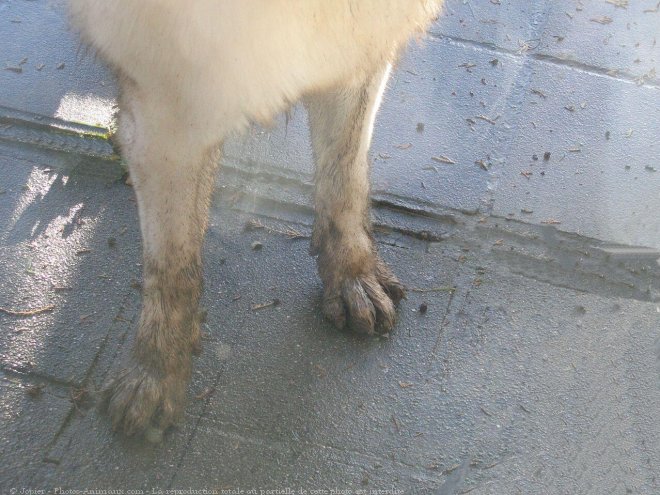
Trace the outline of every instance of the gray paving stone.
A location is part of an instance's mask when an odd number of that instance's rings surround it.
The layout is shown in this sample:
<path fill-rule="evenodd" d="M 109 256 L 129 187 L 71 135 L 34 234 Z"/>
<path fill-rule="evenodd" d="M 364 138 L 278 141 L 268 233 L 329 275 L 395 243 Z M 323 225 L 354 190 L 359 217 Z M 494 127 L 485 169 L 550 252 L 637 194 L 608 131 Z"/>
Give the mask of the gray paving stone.
<path fill-rule="evenodd" d="M 535 57 L 555 59 L 559 63 L 582 66 L 596 72 L 608 72 L 658 85 L 658 63 L 660 59 L 660 46 L 656 41 L 660 28 L 660 12 L 656 1 L 650 0 L 626 2 L 599 0 L 546 0 L 538 2 L 528 2 L 524 0 L 498 1 L 446 0 L 445 12 L 431 32 L 494 47 L 499 50 L 522 53 Z"/>
<path fill-rule="evenodd" d="M 0 143 L 0 173 L 3 192 L 0 204 L 1 245 L 0 256 L 4 261 L 0 266 L 0 299 L 4 308 L 16 311 L 29 311 L 52 306 L 52 310 L 27 317 L 0 314 L 3 331 L 0 337 L 0 357 L 3 368 L 45 376 L 59 381 L 82 384 L 116 316 L 120 314 L 122 301 L 131 290 L 131 280 L 140 280 L 139 253 L 135 208 L 130 188 L 118 182 L 122 173 L 116 165 L 108 162 L 92 163 L 76 155 L 46 153 Z"/>
<path fill-rule="evenodd" d="M 41 380 L 14 374 L 6 374 L 0 371 L 0 414 L 2 418 L 0 422 L 0 451 L 2 455 L 0 466 L 0 491 L 7 494 L 13 489 L 19 494 L 21 489 L 26 490 L 34 487 L 32 480 L 35 475 L 46 467 L 50 444 L 67 420 L 73 406 L 68 397 L 68 390 L 64 387 Z"/>
<path fill-rule="evenodd" d="M 660 170 L 656 164 L 660 162 L 660 149 L 656 137 L 660 129 L 660 91 L 656 88 L 638 86 L 633 83 L 587 73 L 581 70 L 535 61 L 528 64 L 518 78 L 520 97 L 510 109 L 508 122 L 498 129 L 498 155 L 502 160 L 493 172 L 497 184 L 493 189 L 493 213 L 499 216 L 516 218 L 529 223 L 560 222 L 559 229 L 620 244 L 660 247 L 660 228 L 656 213 L 660 207 Z M 545 153 L 550 153 L 549 161 L 544 159 Z"/>
<path fill-rule="evenodd" d="M 512 2 L 448 0 L 446 12 L 420 46 L 413 44 L 392 77 L 377 122 L 372 150 L 376 235 L 382 254 L 411 291 L 400 306 L 398 328 L 385 339 L 365 339 L 334 330 L 320 315 L 321 285 L 305 239 L 291 239 L 280 233 L 292 227 L 305 236 L 310 233 L 312 164 L 304 111 L 298 106 L 271 129 L 252 128 L 248 136 L 229 142 L 205 245 L 204 352 L 195 362 L 185 419 L 157 446 L 118 437 L 94 407 L 96 390 L 120 367 L 130 351 L 140 307 L 140 237 L 132 190 L 123 183 L 107 142 L 63 132 L 56 121 L 15 121 L 0 114 L 0 307 L 12 309 L 55 308 L 30 317 L 1 314 L 0 487 L 95 489 L 287 489 L 401 490 L 400 494 L 507 493 L 657 493 L 660 435 L 655 412 L 660 410 L 658 308 L 658 144 L 657 31 L 656 0 L 629 1 L 625 9 L 604 1 Z M 64 1 L 0 0 L 0 62 L 22 71 L 0 70 L 0 106 L 104 126 L 110 119 L 116 88 L 107 72 L 90 55 L 77 54 L 77 38 L 65 28 Z M 91 397 L 82 405 L 71 402 L 75 387 L 84 387 Z M 257 217 L 266 227 L 246 229 L 246 222 Z"/>
<path fill-rule="evenodd" d="M 0 0 L 0 9 L 0 104 L 20 110 L 91 124 L 108 124 L 112 111 L 112 106 L 116 93 L 114 79 L 109 72 L 98 63 L 93 53 L 82 47 L 74 32 L 69 29 L 64 0 Z M 8 67 L 20 68 L 20 72 L 5 69 Z"/>

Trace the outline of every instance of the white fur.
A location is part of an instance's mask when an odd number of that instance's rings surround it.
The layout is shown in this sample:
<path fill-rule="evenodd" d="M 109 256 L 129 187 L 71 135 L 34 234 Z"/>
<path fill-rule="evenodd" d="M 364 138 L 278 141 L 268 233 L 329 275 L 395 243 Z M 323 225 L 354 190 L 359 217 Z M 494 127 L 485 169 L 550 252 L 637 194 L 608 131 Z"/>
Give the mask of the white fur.
<path fill-rule="evenodd" d="M 139 87 L 158 88 L 161 98 L 173 96 L 187 114 L 195 115 L 195 132 L 209 130 L 215 137 L 241 127 L 249 121 L 267 122 L 277 113 L 306 93 L 353 81 L 362 82 L 366 74 L 394 59 L 397 51 L 413 34 L 422 32 L 438 10 L 441 0 L 69 0 L 74 22 L 87 40 L 121 73 L 136 82 Z"/>

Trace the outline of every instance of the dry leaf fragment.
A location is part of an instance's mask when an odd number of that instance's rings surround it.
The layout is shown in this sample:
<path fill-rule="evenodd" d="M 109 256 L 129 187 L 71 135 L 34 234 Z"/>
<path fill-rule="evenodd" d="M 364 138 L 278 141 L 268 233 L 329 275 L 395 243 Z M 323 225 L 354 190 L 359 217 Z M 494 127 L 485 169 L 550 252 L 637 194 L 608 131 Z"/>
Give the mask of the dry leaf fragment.
<path fill-rule="evenodd" d="M 272 301 L 264 303 L 253 305 L 251 309 L 254 311 L 269 307 L 273 307 L 277 306 L 282 302 L 278 299 L 276 298 L 272 300 Z"/>
<path fill-rule="evenodd" d="M 476 162 L 474 163 L 478 165 L 484 170 L 487 171 L 489 170 L 488 164 L 482 159 L 474 161 Z"/>
<path fill-rule="evenodd" d="M 495 125 L 497 120 L 501 116 L 498 116 L 493 119 L 483 115 L 477 115 L 476 118 L 483 120 L 493 125 Z"/>
<path fill-rule="evenodd" d="M 537 49 L 540 43 L 540 39 L 532 39 L 530 40 L 518 40 L 518 44 L 519 48 L 517 52 L 518 54 L 522 54 L 526 53 L 531 50 Z M 533 46 L 532 44 L 533 42 L 537 43 Z"/>
<path fill-rule="evenodd" d="M 644 10 L 643 13 L 658 13 L 660 10 L 660 1 L 656 4 L 655 8 L 649 9 Z"/>
<path fill-rule="evenodd" d="M 638 85 L 642 85 L 646 83 L 646 82 L 650 80 L 654 80 L 656 77 L 656 69 L 652 68 L 650 71 L 638 77 L 635 81 Z"/>
<path fill-rule="evenodd" d="M 445 156 L 441 155 L 436 155 L 438 156 L 432 156 L 431 159 L 437 162 L 447 164 L 453 164 L 457 163 L 453 160 Z"/>
<path fill-rule="evenodd" d="M 613 5 L 617 8 L 622 8 L 626 9 L 628 5 L 629 1 L 627 0 L 604 0 L 607 1 L 605 2 Z"/>
<path fill-rule="evenodd" d="M 604 25 L 609 24 L 614 21 L 611 17 L 604 15 L 601 16 L 593 18 L 591 18 L 590 21 Z"/>

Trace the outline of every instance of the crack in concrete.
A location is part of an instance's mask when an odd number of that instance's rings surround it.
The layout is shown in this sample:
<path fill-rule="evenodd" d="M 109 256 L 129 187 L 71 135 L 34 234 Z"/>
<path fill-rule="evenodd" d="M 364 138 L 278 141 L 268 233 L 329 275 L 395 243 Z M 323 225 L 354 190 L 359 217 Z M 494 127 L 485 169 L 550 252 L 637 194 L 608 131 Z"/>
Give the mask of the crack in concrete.
<path fill-rule="evenodd" d="M 549 63 L 553 65 L 575 69 L 594 75 L 628 83 L 632 83 L 638 86 L 654 89 L 660 88 L 660 81 L 656 79 L 652 80 L 631 74 L 627 72 L 616 69 L 610 69 L 596 66 L 575 60 L 561 58 L 548 54 L 523 52 L 505 48 L 492 43 L 476 41 L 444 34 L 440 33 L 428 33 L 432 38 L 440 40 L 446 40 L 451 43 L 460 46 L 491 52 L 495 54 L 512 56 L 524 60 L 529 59 Z M 616 70 L 616 74 L 611 71 Z"/>

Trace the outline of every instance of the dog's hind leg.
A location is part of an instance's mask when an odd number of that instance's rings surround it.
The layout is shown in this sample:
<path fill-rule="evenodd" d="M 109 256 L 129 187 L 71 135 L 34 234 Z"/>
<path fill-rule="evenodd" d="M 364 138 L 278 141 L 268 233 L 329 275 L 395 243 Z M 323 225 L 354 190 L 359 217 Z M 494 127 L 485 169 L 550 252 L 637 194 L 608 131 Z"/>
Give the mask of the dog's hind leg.
<path fill-rule="evenodd" d="M 393 327 L 395 320 L 395 306 L 404 295 L 403 287 L 378 255 L 372 238 L 369 208 L 369 171 L 368 154 L 374 118 L 389 71 L 389 67 L 374 73 L 360 84 L 340 86 L 325 92 L 308 96 L 305 101 L 309 113 L 312 141 L 316 164 L 315 219 L 311 252 L 318 255 L 317 263 L 320 276 L 324 284 L 323 309 L 325 316 L 339 328 L 347 326 L 361 333 L 387 332 Z"/>
<path fill-rule="evenodd" d="M 202 287 L 201 251 L 218 156 L 219 143 L 214 143 L 205 138 L 208 134 L 182 109 L 176 110 L 176 102 L 162 101 L 155 97 L 159 91 L 145 91 L 125 80 L 122 84 L 118 136 L 124 158 L 127 162 L 137 198 L 143 246 L 143 298 L 141 314 L 130 360 L 126 369 L 105 386 L 103 403 L 109 414 L 114 428 L 129 435 L 143 431 L 149 426 L 164 430 L 180 416 L 183 410 L 187 385 L 191 376 L 192 354 L 200 347 L 200 334 L 198 316 L 198 302 Z"/>

